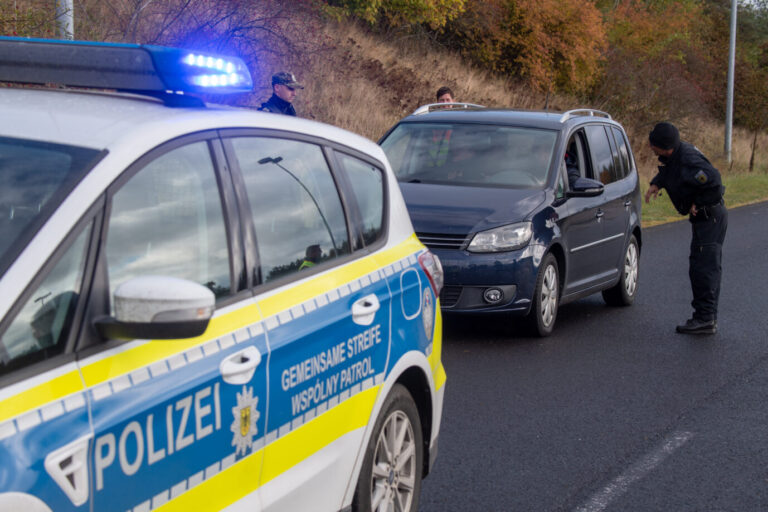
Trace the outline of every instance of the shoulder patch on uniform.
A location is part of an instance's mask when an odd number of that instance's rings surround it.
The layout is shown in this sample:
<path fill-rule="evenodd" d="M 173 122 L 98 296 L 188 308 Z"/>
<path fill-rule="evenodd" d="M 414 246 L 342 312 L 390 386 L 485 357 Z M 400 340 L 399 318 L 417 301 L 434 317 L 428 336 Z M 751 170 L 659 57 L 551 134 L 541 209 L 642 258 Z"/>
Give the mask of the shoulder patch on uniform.
<path fill-rule="evenodd" d="M 703 170 L 699 170 L 694 176 L 695 179 L 699 182 L 703 184 L 707 182 L 708 178 L 706 172 Z"/>

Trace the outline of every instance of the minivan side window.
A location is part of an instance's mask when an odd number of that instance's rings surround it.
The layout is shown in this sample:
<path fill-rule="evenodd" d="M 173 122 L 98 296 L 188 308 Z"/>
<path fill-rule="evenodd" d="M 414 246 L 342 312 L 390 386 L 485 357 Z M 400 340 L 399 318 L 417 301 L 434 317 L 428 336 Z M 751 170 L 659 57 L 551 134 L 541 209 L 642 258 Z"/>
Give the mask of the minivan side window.
<path fill-rule="evenodd" d="M 628 146 L 624 135 L 620 129 L 615 126 L 611 128 L 613 133 L 618 150 L 619 158 L 624 170 L 623 177 L 625 177 L 629 175 L 631 171 Z"/>
<path fill-rule="evenodd" d="M 66 250 L 29 298 L 5 331 L 0 337 L 0 376 L 14 370 L 46 359 L 64 352 L 83 278 L 86 256 L 91 230 L 89 225 Z"/>
<path fill-rule="evenodd" d="M 229 294 L 231 289 L 229 251 L 221 201 L 208 143 L 203 141 L 176 148 L 153 160 L 125 183 L 112 197 L 106 244 L 106 258 L 108 270 L 110 298 L 120 284 L 132 278 L 145 275 L 170 276 L 189 280 L 208 287 L 218 298 Z"/>
<path fill-rule="evenodd" d="M 613 155 L 609 143 L 605 129 L 602 125 L 590 125 L 586 127 L 586 131 L 590 149 L 595 176 L 602 184 L 608 184 L 616 181 Z"/>
<path fill-rule="evenodd" d="M 384 198 L 383 175 L 381 169 L 349 155 L 342 153 L 337 153 L 338 159 L 341 164 L 341 169 L 350 183 L 354 193 L 354 200 L 361 217 L 363 238 L 365 245 L 370 245 L 379 239 L 383 234 L 384 204 Z"/>
<path fill-rule="evenodd" d="M 350 253 L 350 244 L 345 215 L 337 187 L 321 147 L 308 142 L 266 137 L 237 137 L 230 140 L 244 181 L 255 231 L 262 282 L 270 282 L 280 277 L 309 269 L 317 264 Z"/>

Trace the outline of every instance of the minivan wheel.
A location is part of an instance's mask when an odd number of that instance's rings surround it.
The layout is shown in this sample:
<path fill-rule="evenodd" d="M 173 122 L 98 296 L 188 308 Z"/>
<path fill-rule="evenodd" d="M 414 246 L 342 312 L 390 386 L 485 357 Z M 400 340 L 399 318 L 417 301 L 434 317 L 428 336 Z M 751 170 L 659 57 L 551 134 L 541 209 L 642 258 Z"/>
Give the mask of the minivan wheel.
<path fill-rule="evenodd" d="M 353 499 L 352 510 L 356 512 L 382 512 L 391 511 L 416 512 L 418 508 L 423 464 L 424 448 L 419 413 L 411 395 L 405 387 L 396 383 L 385 402 L 377 419 L 368 445 Z"/>
<path fill-rule="evenodd" d="M 542 261 L 537 278 L 531 310 L 528 316 L 528 322 L 534 334 L 540 337 L 547 337 L 553 332 L 559 304 L 559 277 L 557 261 L 552 254 L 547 254 Z"/>
<path fill-rule="evenodd" d="M 624 257 L 619 282 L 613 287 L 602 292 L 603 297 L 606 303 L 611 306 L 629 306 L 634 302 L 637 290 L 639 271 L 639 249 L 635 236 L 630 234 L 630 239 Z"/>

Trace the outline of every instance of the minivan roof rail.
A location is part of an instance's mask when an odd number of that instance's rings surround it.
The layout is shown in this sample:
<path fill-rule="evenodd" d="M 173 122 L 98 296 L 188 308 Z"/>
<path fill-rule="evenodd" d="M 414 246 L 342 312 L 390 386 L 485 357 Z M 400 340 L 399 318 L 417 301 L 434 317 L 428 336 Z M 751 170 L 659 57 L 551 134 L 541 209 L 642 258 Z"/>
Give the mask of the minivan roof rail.
<path fill-rule="evenodd" d="M 597 116 L 604 117 L 608 119 L 613 119 L 608 113 L 601 111 L 593 109 L 573 109 L 563 113 L 560 119 L 560 122 L 564 122 L 574 117 L 579 116 Z"/>
<path fill-rule="evenodd" d="M 419 115 L 438 110 L 467 110 L 482 109 L 486 108 L 485 106 L 476 104 L 458 102 L 448 103 L 442 102 L 444 103 L 435 103 L 423 105 L 416 109 L 411 115 Z"/>

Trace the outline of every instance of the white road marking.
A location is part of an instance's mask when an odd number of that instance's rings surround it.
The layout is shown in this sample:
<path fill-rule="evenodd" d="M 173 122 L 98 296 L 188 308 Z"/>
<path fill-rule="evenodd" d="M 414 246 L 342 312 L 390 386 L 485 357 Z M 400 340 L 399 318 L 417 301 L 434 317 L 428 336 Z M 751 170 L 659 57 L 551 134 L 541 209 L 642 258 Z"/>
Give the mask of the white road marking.
<path fill-rule="evenodd" d="M 631 484 L 639 480 L 656 467 L 673 452 L 682 446 L 693 437 L 693 433 L 687 432 L 677 432 L 667 437 L 661 446 L 645 456 L 631 466 L 623 473 L 616 478 L 604 488 L 592 496 L 590 500 L 576 510 L 576 512 L 601 512 L 615 499 L 625 493 Z"/>

